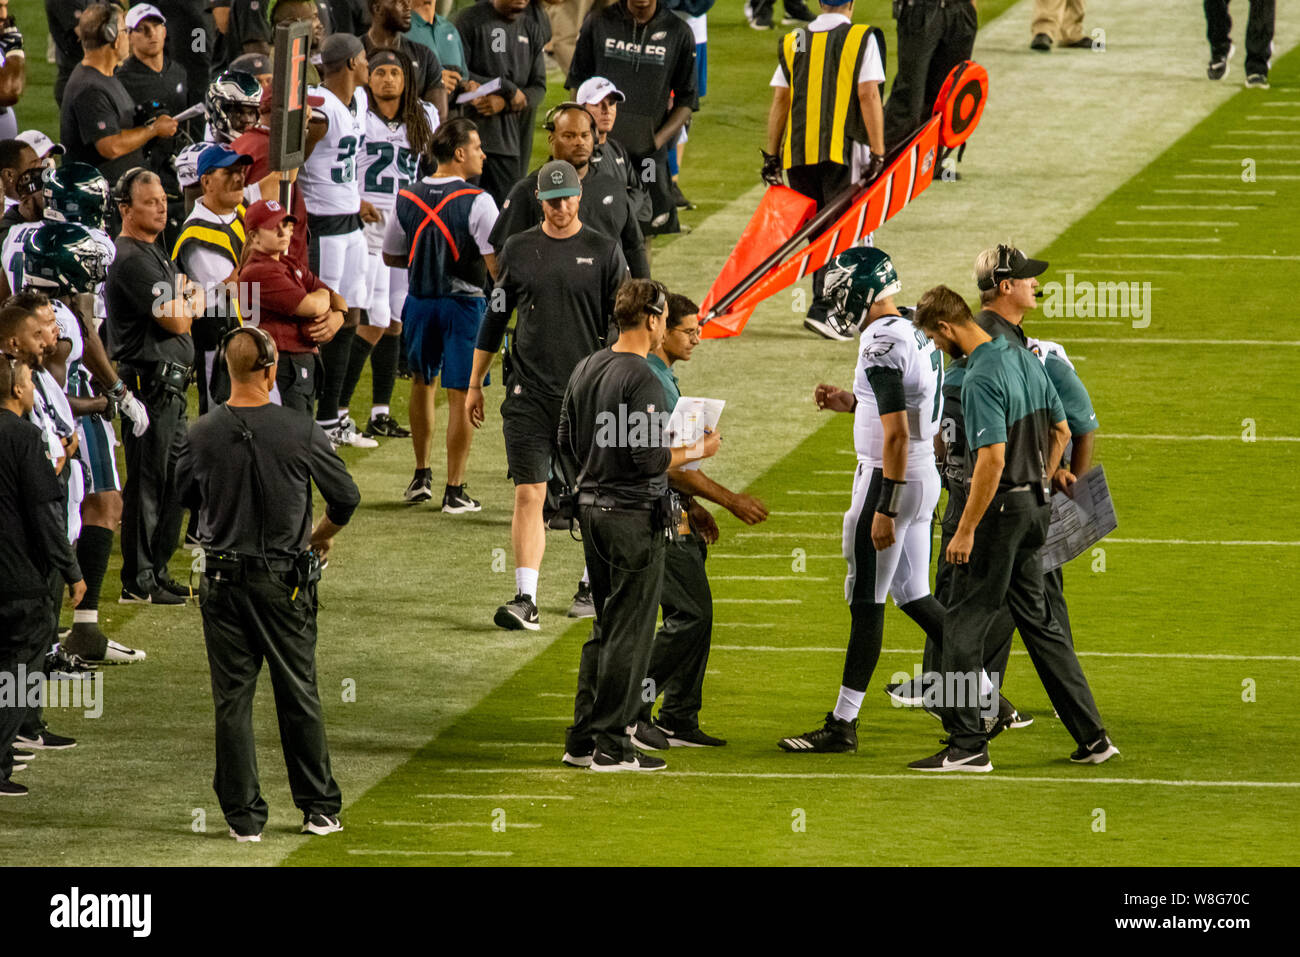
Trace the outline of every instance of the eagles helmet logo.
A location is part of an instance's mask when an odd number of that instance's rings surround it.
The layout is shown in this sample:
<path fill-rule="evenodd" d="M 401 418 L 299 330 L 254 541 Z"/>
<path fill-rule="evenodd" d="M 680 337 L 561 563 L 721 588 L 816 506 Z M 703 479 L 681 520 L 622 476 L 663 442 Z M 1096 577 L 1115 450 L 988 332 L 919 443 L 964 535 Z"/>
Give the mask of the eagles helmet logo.
<path fill-rule="evenodd" d="M 74 223 L 47 222 L 24 239 L 23 249 L 23 268 L 24 286 L 46 290 L 54 290 L 56 295 L 86 293 L 92 291 L 106 279 L 108 252 L 85 225 Z"/>
<path fill-rule="evenodd" d="M 553 184 L 558 185 L 563 184 L 565 178 L 562 170 L 555 170 L 551 173 L 550 177 Z"/>
<path fill-rule="evenodd" d="M 865 321 L 871 307 L 877 300 L 897 294 L 901 289 L 901 283 L 888 255 L 877 248 L 860 246 L 848 249 L 836 256 L 826 267 L 824 295 L 832 301 L 836 310 L 846 317 L 852 325 L 859 328 Z"/>

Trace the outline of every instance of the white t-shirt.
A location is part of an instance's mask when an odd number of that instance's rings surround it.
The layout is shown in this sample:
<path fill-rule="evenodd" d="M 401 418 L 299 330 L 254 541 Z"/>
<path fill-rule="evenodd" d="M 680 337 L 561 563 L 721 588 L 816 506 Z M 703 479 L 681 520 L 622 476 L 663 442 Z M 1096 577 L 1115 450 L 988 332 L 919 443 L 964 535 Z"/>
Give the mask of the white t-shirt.
<path fill-rule="evenodd" d="M 942 374 L 942 358 L 928 338 L 903 317 L 882 317 L 872 322 L 861 334 L 853 392 L 858 401 L 854 419 L 854 442 L 858 459 L 871 468 L 882 466 L 884 432 L 876 397 L 867 373 L 874 369 L 892 370 L 901 373 L 909 435 L 907 467 L 908 478 L 924 470 L 934 471 L 933 438 L 940 426 Z"/>
<path fill-rule="evenodd" d="M 857 80 L 858 83 L 885 81 L 885 75 L 878 46 L 873 35 L 869 33 L 865 40 L 865 51 Z M 810 32 L 825 32 L 847 23 L 851 23 L 848 17 L 834 12 L 818 16 L 807 26 Z M 778 64 L 770 84 L 772 88 L 788 88 L 789 84 Z"/>
<path fill-rule="evenodd" d="M 322 96 L 325 102 L 314 113 L 325 116 L 329 128 L 302 166 L 297 182 L 307 210 L 312 215 L 332 216 L 356 214 L 360 211 L 361 185 L 357 173 L 358 155 L 365 153 L 365 118 L 369 111 L 366 90 L 361 88 L 356 89 L 351 107 L 345 104 L 327 87 L 311 87 L 308 94 Z"/>

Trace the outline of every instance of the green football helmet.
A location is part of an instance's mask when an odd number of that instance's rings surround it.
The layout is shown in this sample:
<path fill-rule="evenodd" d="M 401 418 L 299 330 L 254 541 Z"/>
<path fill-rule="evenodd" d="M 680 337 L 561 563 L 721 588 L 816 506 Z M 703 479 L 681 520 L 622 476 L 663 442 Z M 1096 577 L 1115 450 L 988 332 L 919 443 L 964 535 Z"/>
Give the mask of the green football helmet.
<path fill-rule="evenodd" d="M 78 223 L 91 228 L 102 229 L 109 202 L 109 186 L 107 180 L 95 167 L 82 163 L 73 162 L 54 169 L 48 169 L 43 172 L 43 188 L 45 203 L 44 218 L 59 223 Z"/>
<path fill-rule="evenodd" d="M 23 246 L 23 283 L 25 288 L 35 288 L 55 296 L 91 292 L 105 280 L 109 255 L 107 250 L 85 225 L 75 223 L 46 222 L 26 237 Z"/>
<path fill-rule="evenodd" d="M 859 329 L 873 304 L 879 299 L 897 294 L 901 289 L 901 283 L 889 256 L 881 250 L 873 247 L 857 246 L 840 253 L 826 267 L 824 294 L 851 325 Z"/>

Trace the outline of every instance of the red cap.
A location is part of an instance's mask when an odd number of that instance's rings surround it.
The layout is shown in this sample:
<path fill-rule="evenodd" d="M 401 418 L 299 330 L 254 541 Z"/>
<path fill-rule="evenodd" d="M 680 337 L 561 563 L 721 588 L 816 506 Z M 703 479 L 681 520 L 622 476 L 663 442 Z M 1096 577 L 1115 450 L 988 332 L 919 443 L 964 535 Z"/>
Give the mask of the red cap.
<path fill-rule="evenodd" d="M 261 114 L 270 114 L 272 107 L 272 88 L 268 86 L 263 89 L 259 107 Z M 325 102 L 324 97 L 319 95 L 307 95 L 307 102 L 311 107 L 316 108 L 323 106 Z"/>
<path fill-rule="evenodd" d="M 279 202 L 262 200 L 250 205 L 247 209 L 244 216 L 244 223 L 247 231 L 265 228 L 275 228 L 282 221 L 297 222 L 296 217 L 292 216 Z"/>

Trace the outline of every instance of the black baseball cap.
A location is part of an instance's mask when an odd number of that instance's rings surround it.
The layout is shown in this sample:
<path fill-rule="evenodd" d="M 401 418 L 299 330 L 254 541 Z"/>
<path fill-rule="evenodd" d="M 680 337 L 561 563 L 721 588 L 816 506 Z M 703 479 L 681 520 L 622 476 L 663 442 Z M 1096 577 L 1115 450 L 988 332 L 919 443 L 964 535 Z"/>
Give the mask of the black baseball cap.
<path fill-rule="evenodd" d="M 538 196 L 539 200 L 546 200 L 581 195 L 581 182 L 576 170 L 570 163 L 562 160 L 552 160 L 544 165 L 539 171 L 537 180 Z"/>
<path fill-rule="evenodd" d="M 1000 265 L 1003 259 L 1001 255 L 990 274 L 978 279 L 977 288 L 982 291 L 993 290 L 1002 280 L 1031 278 L 1042 274 L 1049 266 L 1048 262 L 1027 257 L 1022 251 L 1013 247 L 998 247 L 1000 255 L 1007 248 L 1006 260 L 1008 264 L 1005 268 Z"/>

